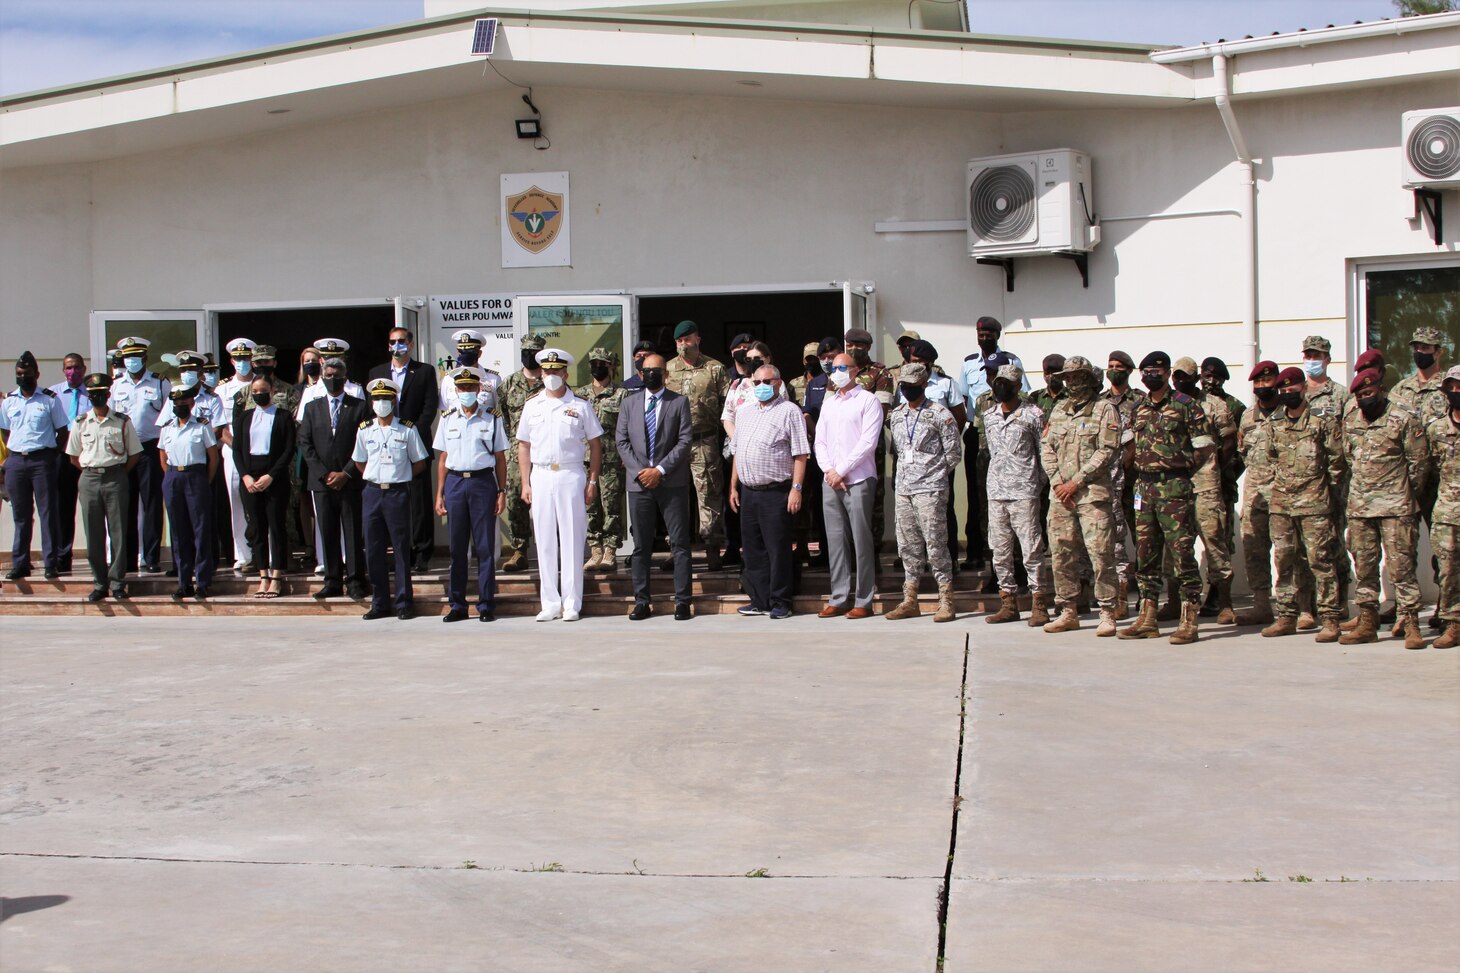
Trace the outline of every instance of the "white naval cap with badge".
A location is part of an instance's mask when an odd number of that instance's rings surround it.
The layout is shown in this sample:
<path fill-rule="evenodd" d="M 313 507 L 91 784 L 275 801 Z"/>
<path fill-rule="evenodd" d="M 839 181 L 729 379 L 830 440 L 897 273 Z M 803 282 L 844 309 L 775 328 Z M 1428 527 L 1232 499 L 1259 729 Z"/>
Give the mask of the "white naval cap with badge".
<path fill-rule="evenodd" d="M 338 358 L 348 353 L 351 347 L 349 343 L 343 339 L 335 338 L 324 338 L 314 342 L 312 347 L 326 358 Z"/>
<path fill-rule="evenodd" d="M 256 345 L 255 341 L 240 337 L 232 340 L 226 344 L 225 349 L 231 358 L 251 358 Z"/>

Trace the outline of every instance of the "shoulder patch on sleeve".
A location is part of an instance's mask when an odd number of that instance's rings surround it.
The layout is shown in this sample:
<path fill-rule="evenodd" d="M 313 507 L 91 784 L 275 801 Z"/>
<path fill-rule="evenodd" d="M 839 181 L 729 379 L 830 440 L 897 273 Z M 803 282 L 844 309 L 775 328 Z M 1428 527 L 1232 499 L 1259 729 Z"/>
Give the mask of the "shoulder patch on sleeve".
<path fill-rule="evenodd" d="M 46 394 L 54 398 L 56 397 L 56 392 L 49 388 L 45 388 L 41 390 Z"/>

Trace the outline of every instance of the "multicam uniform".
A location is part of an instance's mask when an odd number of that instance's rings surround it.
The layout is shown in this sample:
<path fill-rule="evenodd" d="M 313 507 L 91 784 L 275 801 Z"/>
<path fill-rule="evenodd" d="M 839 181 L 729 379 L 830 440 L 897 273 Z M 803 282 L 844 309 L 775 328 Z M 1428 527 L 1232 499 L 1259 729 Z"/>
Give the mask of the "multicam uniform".
<path fill-rule="evenodd" d="M 1056 600 L 1063 607 L 1077 604 L 1081 587 L 1081 565 L 1088 555 L 1093 570 L 1095 598 L 1101 608 L 1113 612 L 1117 595 L 1113 530 L 1114 508 L 1119 505 L 1111 473 L 1119 465 L 1122 431 L 1118 410 L 1109 400 L 1097 394 L 1079 402 L 1063 395 L 1050 418 L 1041 445 L 1042 464 L 1051 488 L 1048 522 Z M 1072 511 L 1052 495 L 1053 488 L 1069 482 L 1079 483 Z"/>
<path fill-rule="evenodd" d="M 1403 406 L 1417 415 L 1422 425 L 1427 425 L 1435 419 L 1447 416 L 1448 407 L 1443 385 L 1446 375 L 1445 370 L 1440 370 L 1428 381 L 1422 380 L 1417 372 L 1410 374 L 1396 384 L 1390 394 L 1390 400 Z M 1435 523 L 1433 511 L 1436 503 L 1436 490 L 1438 485 L 1432 477 L 1418 499 L 1421 515 L 1432 530 Z M 1440 339 L 1442 335 L 1430 334 L 1424 336 L 1433 339 Z M 1438 553 L 1440 547 L 1434 543 L 1432 538 L 1432 549 Z M 1441 340 L 1433 340 L 1432 343 L 1439 344 Z"/>
<path fill-rule="evenodd" d="M 1211 453 L 1192 476 L 1197 528 L 1205 549 L 1207 583 L 1216 587 L 1221 598 L 1230 601 L 1230 587 L 1233 577 L 1232 557 L 1233 551 L 1230 542 L 1230 528 L 1223 485 L 1221 448 L 1224 440 L 1236 438 L 1238 427 L 1224 399 L 1199 391 L 1193 398 L 1206 414 L 1215 444 Z"/>
<path fill-rule="evenodd" d="M 1016 591 L 1014 545 L 1015 536 L 1022 550 L 1031 592 L 1046 596 L 1052 589 L 1048 554 L 1041 528 L 1041 501 L 1044 477 L 1039 460 L 1040 444 L 1045 422 L 1043 412 L 1030 401 L 1020 399 L 1012 411 L 1005 415 L 1001 404 L 995 403 L 983 412 L 983 432 L 989 443 L 990 459 L 987 478 L 989 539 L 1001 591 L 1006 594 Z"/>
<path fill-rule="evenodd" d="M 1439 564 L 1437 611 L 1441 619 L 1451 624 L 1460 624 L 1460 423 L 1456 423 L 1448 413 L 1429 420 L 1425 427 L 1430 465 L 1427 481 L 1436 498 L 1433 508 L 1430 542 Z"/>
<path fill-rule="evenodd" d="M 951 499 L 951 474 L 961 463 L 961 433 L 951 412 L 942 405 L 925 399 L 921 409 L 903 403 L 890 416 L 891 439 L 896 469 L 894 518 L 899 553 L 907 582 L 916 584 L 926 561 L 940 587 L 952 583 L 952 560 L 947 541 L 947 509 Z"/>
<path fill-rule="evenodd" d="M 886 459 L 889 426 L 884 419 L 883 431 L 875 453 L 876 473 L 876 486 L 872 516 L 872 527 L 875 551 L 880 552 L 884 535 Z M 883 363 L 873 361 L 866 367 L 861 369 L 855 380 L 861 387 L 874 394 L 886 413 L 892 405 L 896 384 L 891 370 Z"/>
<path fill-rule="evenodd" d="M 507 543 L 514 557 L 520 553 L 525 557 L 528 541 L 531 535 L 531 509 L 521 499 L 522 479 L 518 464 L 517 449 L 507 449 L 508 467 L 508 488 L 506 506 L 507 528 Z M 528 377 L 519 367 L 498 386 L 499 407 L 506 422 L 506 430 L 509 442 L 516 442 L 517 430 L 526 401 L 543 389 L 541 378 Z"/>
<path fill-rule="evenodd" d="M 1330 557 L 1334 567 L 1341 611 L 1346 602 L 1348 590 L 1352 577 L 1348 554 L 1342 546 L 1346 525 L 1347 512 L 1343 497 L 1349 492 L 1346 479 L 1335 488 L 1332 515 L 1334 521 L 1333 548 Z M 1329 378 L 1317 391 L 1305 387 L 1305 396 L 1309 409 L 1314 415 L 1332 417 L 1338 425 L 1341 433 L 1346 414 L 1353 409 L 1352 394 L 1347 387 Z"/>
<path fill-rule="evenodd" d="M 1235 551 L 1235 542 L 1237 530 L 1236 505 L 1239 495 L 1238 482 L 1244 472 L 1245 458 L 1240 451 L 1235 454 L 1230 462 L 1221 464 L 1222 493 L 1227 525 L 1227 538 L 1229 554 Z M 1218 396 L 1227 407 L 1231 414 L 1234 425 L 1240 432 L 1247 407 L 1243 401 L 1224 391 Z"/>
<path fill-rule="evenodd" d="M 1238 452 L 1243 458 L 1245 469 L 1242 502 L 1239 519 L 1247 582 L 1253 592 L 1270 593 L 1272 588 L 1272 544 L 1270 530 L 1270 498 L 1273 477 L 1268 438 L 1269 423 L 1279 410 L 1265 411 L 1261 405 L 1255 405 L 1244 412 L 1239 427 Z M 1304 590 L 1312 585 L 1305 561 L 1299 560 L 1297 585 Z"/>
<path fill-rule="evenodd" d="M 722 363 L 702 353 L 698 362 L 692 366 L 681 356 L 668 361 L 665 371 L 665 387 L 688 398 L 691 420 L 690 472 L 698 507 L 699 538 L 708 545 L 722 545 L 725 539 L 722 512 L 724 505 L 724 463 L 719 443 L 722 428 L 719 421 L 729 389 L 729 377 Z"/>
<path fill-rule="evenodd" d="M 1134 471 L 1137 481 L 1133 497 L 1139 589 L 1142 601 L 1157 601 L 1161 590 L 1163 554 L 1170 562 L 1185 603 L 1192 604 L 1200 601 L 1201 581 L 1194 556 L 1195 524 L 1195 495 L 1192 478 L 1196 450 L 1216 446 L 1208 419 L 1200 404 L 1182 393 L 1170 389 L 1159 403 L 1146 396 L 1135 405 L 1132 419 L 1135 448 Z"/>
<path fill-rule="evenodd" d="M 587 512 L 587 542 L 590 549 L 607 548 L 611 555 L 617 551 L 623 540 L 623 513 L 625 502 L 625 484 L 623 464 L 617 452 L 615 437 L 610 431 L 616 430 L 623 399 L 632 392 L 611 379 L 608 387 L 598 390 L 591 382 L 574 390 L 574 395 L 590 403 L 601 427 L 607 432 L 600 439 L 602 446 L 602 461 L 599 473 L 599 491 Z"/>
<path fill-rule="evenodd" d="M 1275 412 L 1266 425 L 1267 452 L 1273 479 L 1269 502 L 1272 543 L 1278 571 L 1274 602 L 1276 615 L 1288 619 L 1298 615 L 1299 564 L 1304 553 L 1314 579 L 1316 609 L 1321 616 L 1337 618 L 1341 610 L 1332 555 L 1335 548 L 1333 517 L 1334 497 L 1346 473 L 1339 419 L 1331 416 L 1317 416 L 1304 407 L 1297 418 L 1289 418 L 1282 408 Z"/>
<path fill-rule="evenodd" d="M 1415 613 L 1420 609 L 1420 590 L 1415 576 L 1418 502 L 1428 471 L 1428 442 L 1420 419 L 1404 407 L 1390 402 L 1384 413 L 1371 422 L 1355 407 L 1343 419 L 1343 445 L 1350 476 L 1348 491 L 1348 550 L 1354 558 L 1356 581 L 1355 601 L 1359 606 L 1377 608 L 1380 600 L 1380 568 L 1381 548 L 1395 586 L 1396 608 L 1400 613 Z"/>
<path fill-rule="evenodd" d="M 1119 577 L 1130 583 L 1134 581 L 1134 562 L 1129 538 L 1134 538 L 1134 472 L 1126 469 L 1122 458 L 1118 457 L 1112 471 L 1112 487 L 1114 494 L 1112 515 L 1116 564 Z M 1115 406 L 1122 428 L 1122 446 L 1134 440 L 1133 425 L 1135 406 L 1146 396 L 1143 390 L 1128 387 L 1125 393 L 1118 395 L 1110 387 L 1101 393 L 1101 398 Z"/>

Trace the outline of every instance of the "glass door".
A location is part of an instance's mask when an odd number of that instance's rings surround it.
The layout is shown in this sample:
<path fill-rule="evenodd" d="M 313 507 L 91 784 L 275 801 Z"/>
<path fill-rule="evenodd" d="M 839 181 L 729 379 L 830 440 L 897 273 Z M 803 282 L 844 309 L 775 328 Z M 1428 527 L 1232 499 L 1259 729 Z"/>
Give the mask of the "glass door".
<path fill-rule="evenodd" d="M 173 382 L 178 378 L 174 356 L 181 350 L 205 350 L 211 347 L 208 331 L 208 314 L 200 310 L 120 311 L 93 311 L 90 316 L 90 355 L 89 368 L 93 371 L 110 372 L 109 357 L 123 338 L 140 337 L 151 342 L 148 357 L 148 369 Z"/>
<path fill-rule="evenodd" d="M 541 335 L 548 346 L 562 348 L 574 357 L 575 363 L 569 370 L 569 384 L 574 388 L 590 381 L 587 356 L 594 347 L 602 347 L 619 352 L 621 367 L 630 360 L 633 337 L 633 297 L 623 295 L 549 296 L 519 296 L 514 303 L 516 335 L 518 339 L 529 334 Z"/>
<path fill-rule="evenodd" d="M 1409 343 L 1417 327 L 1436 327 L 1448 340 L 1447 352 L 1452 356 L 1460 345 L 1460 259 L 1448 256 L 1436 260 L 1380 262 L 1357 265 L 1355 303 L 1358 328 L 1355 357 L 1366 348 L 1379 348 L 1401 377 L 1415 370 Z M 1455 359 L 1446 357 L 1441 361 L 1452 365 Z"/>

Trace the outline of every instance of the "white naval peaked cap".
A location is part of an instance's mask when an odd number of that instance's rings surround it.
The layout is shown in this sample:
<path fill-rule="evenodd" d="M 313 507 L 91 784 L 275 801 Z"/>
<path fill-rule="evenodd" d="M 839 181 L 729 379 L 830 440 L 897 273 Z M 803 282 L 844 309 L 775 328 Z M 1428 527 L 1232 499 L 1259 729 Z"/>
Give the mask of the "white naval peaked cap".
<path fill-rule="evenodd" d="M 247 358 L 256 347 L 256 343 L 249 339 L 240 337 L 234 339 L 226 344 L 225 349 L 231 356 L 238 356 L 242 353 L 247 353 L 242 356 Z"/>
<path fill-rule="evenodd" d="M 148 339 L 132 336 L 123 338 L 118 341 L 116 346 L 117 350 L 123 354 L 134 352 L 144 352 L 150 347 L 151 343 Z"/>
<path fill-rule="evenodd" d="M 457 343 L 458 347 L 465 345 L 472 345 L 479 346 L 483 344 L 485 340 L 484 336 L 481 332 L 470 329 L 464 329 L 456 332 L 452 335 L 453 340 Z"/>
<path fill-rule="evenodd" d="M 395 382 L 389 379 L 381 378 L 370 381 L 367 387 L 367 394 L 373 398 L 380 398 L 395 397 L 399 395 L 400 388 Z"/>
<path fill-rule="evenodd" d="M 325 355 L 332 356 L 338 356 L 347 353 L 351 346 L 347 341 L 337 338 L 324 338 L 313 342 L 313 348 Z"/>
<path fill-rule="evenodd" d="M 536 360 L 539 366 L 550 367 L 559 367 L 566 368 L 572 366 L 575 362 L 574 357 L 563 349 L 552 347 L 548 347 L 536 353 Z"/>

